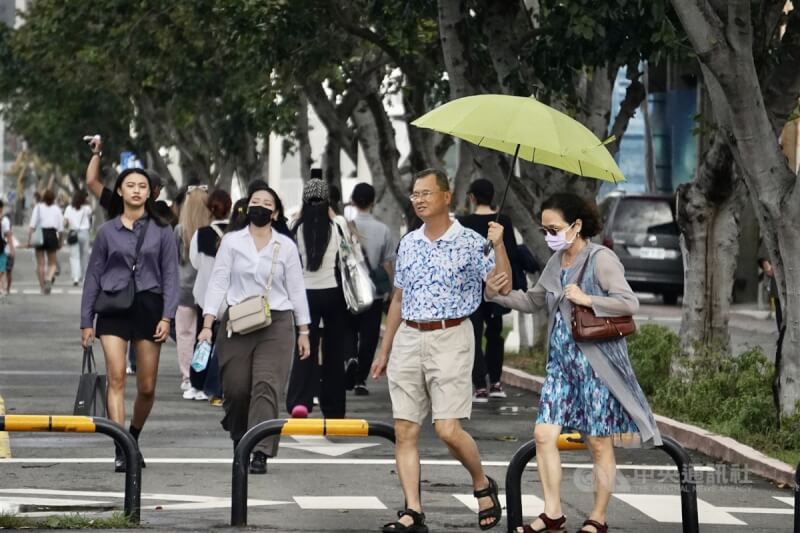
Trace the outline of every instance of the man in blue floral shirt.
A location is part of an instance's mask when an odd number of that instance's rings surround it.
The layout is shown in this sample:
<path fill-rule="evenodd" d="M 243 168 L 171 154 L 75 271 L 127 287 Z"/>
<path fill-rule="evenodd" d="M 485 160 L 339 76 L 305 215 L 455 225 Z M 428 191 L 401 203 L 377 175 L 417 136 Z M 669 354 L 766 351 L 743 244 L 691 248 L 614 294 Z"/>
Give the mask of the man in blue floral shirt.
<path fill-rule="evenodd" d="M 430 411 L 438 436 L 470 473 L 479 507 L 479 522 L 483 529 L 499 524 L 501 514 L 496 483 L 484 474 L 477 445 L 461 425 L 461 419 L 470 418 L 472 405 L 472 367 L 474 360 L 474 335 L 469 317 L 482 302 L 482 283 L 494 270 L 511 278 L 511 269 L 503 242 L 503 227 L 491 222 L 487 238 L 493 243 L 494 251 L 487 256 L 483 250 L 485 241 L 479 234 L 462 226 L 448 215 L 452 197 L 447 176 L 442 171 L 427 169 L 415 175 L 411 201 L 424 226 L 406 235 L 400 243 L 396 263 L 395 286 L 382 344 L 371 371 L 375 380 L 386 371 L 388 377 L 396 436 L 396 461 L 407 508 L 399 512 L 399 520 L 384 526 L 383 532 L 426 533 L 420 499 L 418 439 L 421 425 Z"/>

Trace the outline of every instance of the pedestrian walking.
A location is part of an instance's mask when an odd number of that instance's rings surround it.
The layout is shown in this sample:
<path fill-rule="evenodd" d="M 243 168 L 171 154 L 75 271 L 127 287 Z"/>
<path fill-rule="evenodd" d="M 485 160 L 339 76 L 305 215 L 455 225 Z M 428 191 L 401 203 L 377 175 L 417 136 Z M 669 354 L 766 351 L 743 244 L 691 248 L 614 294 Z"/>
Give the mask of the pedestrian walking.
<path fill-rule="evenodd" d="M 352 327 L 356 340 L 356 359 L 348 361 L 348 369 L 354 367 L 354 393 L 358 395 L 369 395 L 366 383 L 380 337 L 381 321 L 385 300 L 390 294 L 393 283 L 395 252 L 396 245 L 388 226 L 376 218 L 372 213 L 375 200 L 375 188 L 366 183 L 359 183 L 354 187 L 351 197 L 351 201 L 358 211 L 353 221 L 370 270 L 371 277 L 376 289 L 375 299 L 371 307 L 358 315 L 352 315 Z"/>
<path fill-rule="evenodd" d="M 202 328 L 203 320 L 202 311 L 218 248 L 229 224 L 229 217 L 231 210 L 231 197 L 225 190 L 217 189 L 209 195 L 207 204 L 212 220 L 209 225 L 199 228 L 192 237 L 189 254 L 190 262 L 197 272 L 192 292 L 195 303 L 200 309 L 198 332 Z M 210 403 L 215 406 L 222 406 L 222 391 L 219 378 L 219 369 L 218 358 L 214 349 L 216 340 L 216 334 L 211 341 L 212 351 L 205 370 L 197 372 L 192 369 L 189 379 L 194 378 L 196 382 L 190 385 L 197 390 L 201 390 L 208 398 Z M 220 322 L 216 319 L 212 326 L 212 332 L 216 333 Z M 215 317 L 221 317 L 227 304 L 223 304 Z M 246 197 L 242 202 L 247 202 Z"/>
<path fill-rule="evenodd" d="M 154 403 L 158 365 L 162 343 L 167 339 L 178 302 L 178 256 L 173 232 L 155 212 L 150 195 L 149 177 L 143 169 L 127 169 L 117 177 L 115 189 L 124 205 L 122 214 L 105 223 L 98 231 L 91 254 L 82 296 L 81 311 L 82 345 L 88 348 L 96 335 L 100 339 L 104 352 L 108 380 L 107 405 L 110 418 L 123 426 L 125 419 L 124 393 L 125 383 L 126 349 L 129 343 L 134 344 L 137 369 L 137 393 L 130 425 L 130 432 L 137 441 Z M 131 303 L 108 304 L 109 296 L 122 293 L 132 285 L 135 293 Z M 115 460 L 115 471 L 126 471 L 125 458 L 118 447 Z M 106 312 L 98 312 L 97 303 L 106 300 Z M 144 461 L 140 451 L 139 459 L 144 467 Z"/>
<path fill-rule="evenodd" d="M 224 302 L 230 306 L 220 323 L 216 347 L 225 394 L 223 405 L 225 412 L 222 425 L 229 433 L 235 447 L 249 428 L 261 422 L 278 417 L 281 394 L 284 390 L 296 345 L 299 359 L 308 358 L 310 351 L 308 336 L 310 319 L 303 280 L 303 273 L 296 245 L 289 237 L 273 229 L 272 222 L 278 218 L 276 207 L 280 198 L 262 181 L 250 185 L 246 226 L 231 231 L 223 238 L 216 257 L 204 304 L 204 324 L 197 341 L 211 343 L 214 339 L 213 325 Z M 235 333 L 230 317 L 230 311 L 255 297 L 260 307 L 264 298 L 271 323 L 265 321 L 258 329 L 245 333 Z M 267 458 L 277 456 L 279 437 L 274 436 L 257 443 L 250 462 L 250 473 L 265 474 L 267 470 Z"/>
<path fill-rule="evenodd" d="M 420 470 L 418 440 L 422 423 L 431 411 L 436 433 L 470 474 L 479 509 L 479 526 L 483 531 L 499 524 L 502 511 L 496 482 L 484 474 L 476 442 L 461 426 L 461 420 L 471 417 L 472 389 L 471 376 L 474 359 L 474 336 L 469 318 L 482 302 L 482 283 L 491 272 L 500 272 L 510 277 L 510 267 L 503 241 L 503 227 L 495 223 L 490 224 L 488 235 L 494 246 L 494 253 L 483 254 L 485 239 L 450 218 L 449 209 L 452 198 L 447 174 L 439 170 L 427 169 L 415 174 L 410 199 L 417 215 L 424 223 L 420 228 L 409 233 L 401 240 L 397 256 L 393 294 L 382 344 L 370 371 L 375 379 L 386 373 L 388 377 L 396 437 L 396 463 L 407 508 L 398 512 L 398 520 L 383 527 L 385 533 L 396 531 L 427 532 L 419 494 Z"/>
<path fill-rule="evenodd" d="M 64 210 L 64 223 L 67 234 L 66 240 L 69 247 L 71 276 L 74 287 L 78 286 L 83 280 L 88 261 L 90 230 L 92 223 L 92 210 L 87 201 L 87 193 L 83 190 L 79 189 L 74 192 L 70 205 Z"/>
<path fill-rule="evenodd" d="M 626 340 L 622 337 L 595 342 L 576 342 L 570 324 L 574 304 L 589 307 L 598 315 L 607 317 L 632 315 L 637 311 L 639 302 L 625 279 L 622 264 L 612 250 L 589 241 L 603 228 L 597 205 L 574 194 L 556 194 L 542 204 L 541 224 L 548 246 L 555 252 L 546 265 L 536 285 L 528 291 L 511 291 L 510 279 L 502 273 L 491 275 L 487 283 L 486 295 L 490 300 L 510 308 L 529 313 L 545 305 L 550 313 L 548 334 L 549 346 L 545 381 L 540 396 L 538 415 L 534 431 L 538 466 L 544 494 L 544 510 L 534 522 L 518 530 L 527 533 L 563 530 L 566 520 L 560 502 L 561 466 L 557 440 L 563 428 L 579 431 L 586 439 L 594 464 L 594 506 L 580 531 L 584 533 L 604 533 L 608 531 L 606 518 L 616 473 L 614 445 L 635 446 L 650 441 L 655 445 L 661 445 L 661 437 L 648 403 L 637 381 L 628 356 Z"/>
<path fill-rule="evenodd" d="M 28 234 L 28 247 L 35 247 L 37 275 L 42 293 L 49 295 L 56 276 L 56 255 L 60 245 L 63 228 L 63 216 L 61 210 L 55 203 L 55 193 L 50 189 L 46 189 L 41 196 L 41 201 L 35 205 L 32 214 Z M 35 244 L 31 244 L 35 233 L 38 234 Z"/>
<path fill-rule="evenodd" d="M 188 186 L 178 225 L 174 228 L 178 257 L 180 286 L 178 306 L 175 319 L 177 359 L 181 380 L 180 388 L 183 392 L 183 400 L 208 400 L 201 386 L 197 389 L 190 383 L 191 363 L 198 331 L 198 318 L 201 313 L 197 311 L 193 293 L 197 272 L 190 260 L 190 249 L 193 236 L 199 228 L 207 226 L 211 219 L 211 213 L 207 206 L 208 198 L 208 189 L 206 185 Z"/>
<path fill-rule="evenodd" d="M 503 315 L 508 314 L 510 310 L 492 302 L 483 301 L 478 308 L 470 317 L 473 327 L 475 339 L 475 361 L 472 374 L 474 392 L 473 401 L 477 403 L 487 403 L 490 397 L 505 398 L 506 394 L 500 380 L 504 360 Z M 490 223 L 497 219 L 504 229 L 503 235 L 505 249 L 508 255 L 513 275 L 518 270 L 517 245 L 511 220 L 507 215 L 501 213 L 498 220 L 496 209 L 492 206 L 494 198 L 494 188 L 491 182 L 485 179 L 477 179 L 471 183 L 468 192 L 468 198 L 473 210 L 471 214 L 459 218 L 459 222 L 465 227 L 471 229 L 486 238 Z M 485 348 L 482 346 L 485 337 Z"/>
<path fill-rule="evenodd" d="M 345 221 L 338 221 L 330 206 L 328 183 L 320 179 L 311 179 L 304 185 L 302 211 L 293 230 L 304 268 L 303 275 L 311 317 L 310 333 L 311 357 L 307 360 L 296 362 L 293 367 L 287 397 L 287 408 L 293 417 L 305 417 L 312 410 L 314 397 L 319 393 L 320 408 L 325 418 L 344 418 L 346 410 L 344 355 L 346 346 L 350 344 L 348 312 L 337 268 L 339 230 Z M 322 353 L 318 350 L 322 338 Z M 321 320 L 325 328 L 320 327 Z"/>
<path fill-rule="evenodd" d="M 5 203 L 0 198 L 0 304 L 8 303 L 8 298 L 10 282 L 6 279 L 10 272 L 9 263 L 15 255 L 15 245 L 10 218 L 4 214 Z"/>

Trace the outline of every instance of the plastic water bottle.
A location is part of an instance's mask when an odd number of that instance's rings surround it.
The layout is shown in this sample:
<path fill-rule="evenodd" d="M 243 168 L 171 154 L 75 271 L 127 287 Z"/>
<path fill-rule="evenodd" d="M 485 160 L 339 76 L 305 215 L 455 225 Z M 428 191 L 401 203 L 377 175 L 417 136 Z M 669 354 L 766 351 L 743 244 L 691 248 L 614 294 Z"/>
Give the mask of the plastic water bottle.
<path fill-rule="evenodd" d="M 209 359 L 212 347 L 211 344 L 206 341 L 201 341 L 194 350 L 191 366 L 195 371 L 200 372 L 205 370 Z"/>

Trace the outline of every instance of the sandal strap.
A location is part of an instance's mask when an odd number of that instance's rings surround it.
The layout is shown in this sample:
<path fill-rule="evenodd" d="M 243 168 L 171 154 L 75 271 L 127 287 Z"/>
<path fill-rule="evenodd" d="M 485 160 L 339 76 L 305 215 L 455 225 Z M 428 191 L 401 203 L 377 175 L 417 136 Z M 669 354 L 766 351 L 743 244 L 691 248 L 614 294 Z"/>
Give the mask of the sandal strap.
<path fill-rule="evenodd" d="M 425 521 L 425 514 L 407 508 L 407 509 L 400 510 L 397 514 L 399 519 L 405 516 L 411 516 L 414 525 L 424 525 Z"/>
<path fill-rule="evenodd" d="M 562 527 L 566 521 L 566 516 L 562 514 L 563 515 L 555 519 L 548 516 L 543 512 L 537 518 L 541 519 L 547 529 L 558 529 Z"/>
<path fill-rule="evenodd" d="M 593 519 L 588 519 L 583 522 L 583 526 L 591 526 L 595 528 L 598 533 L 607 533 L 608 529 L 608 524 L 601 524 Z M 588 531 L 584 533 L 589 533 Z M 580 531 L 584 531 L 583 529 Z"/>
<path fill-rule="evenodd" d="M 497 485 L 495 481 L 490 477 L 486 476 L 489 483 L 487 487 L 483 489 L 473 491 L 473 496 L 476 498 L 493 497 L 497 490 Z"/>

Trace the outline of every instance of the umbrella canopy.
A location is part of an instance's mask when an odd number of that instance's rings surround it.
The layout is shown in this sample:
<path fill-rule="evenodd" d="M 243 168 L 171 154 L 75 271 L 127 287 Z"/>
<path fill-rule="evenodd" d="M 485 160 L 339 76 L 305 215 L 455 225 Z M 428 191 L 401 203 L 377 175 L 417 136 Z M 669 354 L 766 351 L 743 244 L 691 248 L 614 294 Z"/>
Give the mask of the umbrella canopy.
<path fill-rule="evenodd" d="M 490 94 L 464 97 L 440 106 L 414 121 L 412 125 L 452 135 L 477 145 L 509 154 L 533 162 L 561 169 L 581 176 L 595 178 L 616 183 L 625 179 L 614 159 L 601 141 L 586 127 L 574 119 L 530 97 L 522 97 Z"/>

